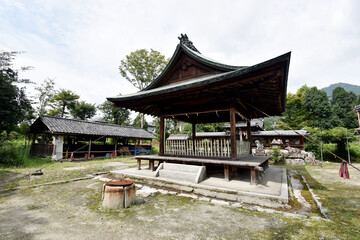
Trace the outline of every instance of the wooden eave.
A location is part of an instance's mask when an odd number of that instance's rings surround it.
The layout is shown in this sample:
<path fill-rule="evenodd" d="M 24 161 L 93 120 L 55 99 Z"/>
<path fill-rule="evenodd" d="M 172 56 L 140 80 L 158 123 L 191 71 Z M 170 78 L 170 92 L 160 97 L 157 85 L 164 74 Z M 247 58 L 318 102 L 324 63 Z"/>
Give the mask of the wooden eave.
<path fill-rule="evenodd" d="M 244 119 L 260 118 L 265 115 L 254 108 L 255 107 L 273 116 L 278 115 L 285 111 L 287 79 L 291 52 L 253 66 L 238 69 L 230 71 L 214 73 L 180 82 L 155 88 L 149 88 L 134 94 L 126 95 L 107 99 L 115 103 L 115 106 L 127 108 L 136 111 L 155 116 L 163 116 L 182 121 L 196 123 L 219 122 L 229 122 L 229 108 L 235 108 L 237 112 L 237 121 Z"/>
<path fill-rule="evenodd" d="M 188 80 L 193 78 L 236 70 L 245 67 L 237 66 L 232 66 L 220 63 L 210 59 L 197 52 L 194 51 L 182 44 L 178 44 L 178 45 L 172 57 L 167 65 L 160 75 L 151 83 L 144 89 L 145 91 L 172 84 Z"/>

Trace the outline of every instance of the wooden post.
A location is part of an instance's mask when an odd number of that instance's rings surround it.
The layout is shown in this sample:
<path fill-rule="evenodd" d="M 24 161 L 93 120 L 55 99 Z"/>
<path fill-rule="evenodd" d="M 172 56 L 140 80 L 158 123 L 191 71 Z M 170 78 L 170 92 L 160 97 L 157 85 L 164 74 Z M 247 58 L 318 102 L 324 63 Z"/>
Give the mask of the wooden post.
<path fill-rule="evenodd" d="M 251 130 L 251 123 L 250 121 L 252 120 L 248 120 L 247 123 L 247 134 L 250 147 L 249 152 L 249 154 L 252 154 L 252 145 Z"/>
<path fill-rule="evenodd" d="M 117 156 L 117 147 L 118 141 L 116 137 L 115 140 L 115 147 L 114 152 L 115 150 L 115 156 Z"/>
<path fill-rule="evenodd" d="M 230 181 L 230 180 L 229 165 L 225 164 L 224 167 L 224 175 L 225 181 Z"/>
<path fill-rule="evenodd" d="M 236 136 L 236 115 L 235 110 L 236 109 L 232 108 L 230 110 L 230 124 L 231 134 L 230 138 L 231 142 L 231 158 L 235 159 L 237 156 Z"/>
<path fill-rule="evenodd" d="M 137 159 L 137 169 L 140 170 L 141 170 L 141 159 Z"/>
<path fill-rule="evenodd" d="M 256 184 L 256 172 L 255 168 L 251 168 L 250 171 L 251 184 Z"/>
<path fill-rule="evenodd" d="M 195 152 L 196 148 L 195 145 L 196 131 L 196 123 L 192 123 L 192 134 L 193 148 L 193 153 L 194 157 L 196 155 Z"/>
<path fill-rule="evenodd" d="M 91 146 L 92 142 L 90 137 L 89 143 L 88 154 L 88 160 L 90 158 L 91 150 Z"/>
<path fill-rule="evenodd" d="M 163 116 L 160 116 L 160 135 L 159 139 L 160 143 L 159 148 L 159 156 L 164 155 L 164 145 L 165 137 L 164 120 L 165 120 Z"/>

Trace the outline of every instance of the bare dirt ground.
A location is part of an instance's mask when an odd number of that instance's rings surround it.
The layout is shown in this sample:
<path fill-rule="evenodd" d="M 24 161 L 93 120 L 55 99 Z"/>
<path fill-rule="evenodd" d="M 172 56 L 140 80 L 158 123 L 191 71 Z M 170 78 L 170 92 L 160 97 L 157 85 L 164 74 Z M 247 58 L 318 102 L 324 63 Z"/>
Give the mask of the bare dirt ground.
<path fill-rule="evenodd" d="M 312 219 L 296 219 L 289 217 L 285 214 L 253 211 L 242 208 L 237 208 L 217 205 L 185 197 L 175 196 L 168 194 L 157 194 L 156 196 L 144 198 L 145 203 L 125 209 L 109 211 L 101 208 L 101 193 L 103 182 L 93 179 L 7 192 L 0 193 L 0 239 L 7 239 L 356 239 L 359 225 L 359 196 L 360 190 L 357 184 L 360 178 L 358 173 L 352 171 L 352 181 L 347 181 L 339 178 L 334 172 L 339 166 L 317 167 L 308 166 L 304 168 L 290 170 L 303 171 L 310 185 L 314 186 L 316 192 L 328 208 L 332 221 L 328 221 Z M 129 166 L 124 164 L 107 162 L 106 167 L 112 166 L 117 169 Z M 350 215 L 337 217 L 348 210 Z M 85 171 L 82 169 L 72 169 L 72 171 Z M 346 189 L 341 192 L 345 185 L 351 189 Z M 342 202 L 341 206 L 338 201 Z"/>
<path fill-rule="evenodd" d="M 159 195 L 147 198 L 146 203 L 126 209 L 117 211 L 107 211 L 102 209 L 100 204 L 102 183 L 94 180 L 83 181 L 7 193 L 1 195 L 0 212 L 0 230 L 3 239 L 90 239 L 94 238 L 109 239 L 187 239 L 206 238 L 215 239 L 224 238 L 229 239 L 248 238 L 258 230 L 270 229 L 282 224 L 281 220 L 276 216 L 258 216 L 250 211 L 229 208 L 182 197 L 169 195 Z"/>

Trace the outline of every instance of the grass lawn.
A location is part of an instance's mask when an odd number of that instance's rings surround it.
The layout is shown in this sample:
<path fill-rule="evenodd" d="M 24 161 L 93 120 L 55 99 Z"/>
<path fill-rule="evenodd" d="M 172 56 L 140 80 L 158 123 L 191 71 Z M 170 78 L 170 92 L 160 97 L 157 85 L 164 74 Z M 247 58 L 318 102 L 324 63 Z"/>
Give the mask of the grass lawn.
<path fill-rule="evenodd" d="M 27 160 L 23 166 L 14 168 L 0 168 L 0 179 L 4 179 L 4 181 L 0 181 L 0 189 L 12 188 L 19 186 L 26 186 L 50 182 L 85 177 L 89 174 L 100 172 L 106 172 L 111 170 L 118 165 L 119 166 L 133 167 L 136 161 L 132 160 L 130 156 L 126 157 L 122 157 L 87 161 L 63 162 L 54 162 L 39 158 L 31 158 Z M 44 175 L 38 176 L 29 176 L 29 173 L 37 170 L 41 168 Z"/>

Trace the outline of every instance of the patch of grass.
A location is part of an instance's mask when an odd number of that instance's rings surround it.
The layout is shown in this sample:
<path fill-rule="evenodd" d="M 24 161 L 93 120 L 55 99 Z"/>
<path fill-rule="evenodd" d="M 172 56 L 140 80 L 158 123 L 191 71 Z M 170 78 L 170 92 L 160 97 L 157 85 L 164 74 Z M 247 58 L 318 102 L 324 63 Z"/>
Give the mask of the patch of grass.
<path fill-rule="evenodd" d="M 26 208 L 29 210 L 34 210 L 39 209 L 43 207 L 42 205 L 31 205 Z"/>
<path fill-rule="evenodd" d="M 332 221 L 324 223 L 324 231 L 329 231 L 339 239 L 357 239 L 360 235 L 360 189 L 358 185 L 352 185 L 340 179 L 338 175 L 339 164 L 330 164 L 319 169 L 321 167 L 308 166 L 304 167 L 301 171 L 310 187 L 314 189 L 314 193 L 321 198 L 320 200 L 324 207 L 328 209 L 328 215 Z M 359 176 L 355 176 L 355 178 L 360 178 Z"/>

